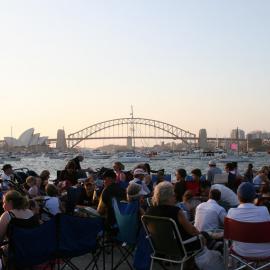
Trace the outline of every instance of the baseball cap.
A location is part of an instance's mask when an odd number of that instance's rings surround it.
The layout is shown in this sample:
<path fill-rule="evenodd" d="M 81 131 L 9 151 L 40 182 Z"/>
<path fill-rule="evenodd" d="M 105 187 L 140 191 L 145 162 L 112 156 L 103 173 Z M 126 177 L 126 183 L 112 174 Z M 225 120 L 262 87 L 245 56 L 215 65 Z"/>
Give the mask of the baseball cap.
<path fill-rule="evenodd" d="M 138 168 L 134 170 L 133 175 L 147 175 L 147 174 L 143 169 L 139 168 Z"/>

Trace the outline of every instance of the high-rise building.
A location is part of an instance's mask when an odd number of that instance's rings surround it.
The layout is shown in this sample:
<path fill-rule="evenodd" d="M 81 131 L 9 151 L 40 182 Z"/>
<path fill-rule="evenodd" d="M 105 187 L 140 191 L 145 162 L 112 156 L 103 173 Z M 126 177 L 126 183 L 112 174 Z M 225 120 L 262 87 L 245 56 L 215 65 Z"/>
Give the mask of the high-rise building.
<path fill-rule="evenodd" d="M 237 132 L 238 134 L 238 138 L 241 139 L 245 139 L 245 134 L 244 130 L 238 129 L 233 129 L 231 132 L 231 139 L 237 139 Z"/>
<path fill-rule="evenodd" d="M 207 137 L 207 133 L 206 129 L 200 129 L 199 132 L 199 148 L 203 149 L 207 149 L 208 148 Z"/>
<path fill-rule="evenodd" d="M 67 145 L 65 135 L 65 131 L 62 129 L 58 129 L 57 133 L 57 137 L 56 148 L 62 151 L 65 151 L 67 149 Z"/>

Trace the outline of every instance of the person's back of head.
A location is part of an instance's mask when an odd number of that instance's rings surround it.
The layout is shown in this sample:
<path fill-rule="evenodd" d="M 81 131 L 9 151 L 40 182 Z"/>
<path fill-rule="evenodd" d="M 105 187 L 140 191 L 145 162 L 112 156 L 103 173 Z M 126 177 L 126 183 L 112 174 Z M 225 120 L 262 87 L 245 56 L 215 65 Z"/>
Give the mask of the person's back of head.
<path fill-rule="evenodd" d="M 50 176 L 50 172 L 48 170 L 44 170 L 40 173 L 40 177 L 42 181 L 48 180 Z"/>
<path fill-rule="evenodd" d="M 175 203 L 175 197 L 173 185 L 170 182 L 164 181 L 155 186 L 154 193 L 152 200 L 154 206 L 165 205 L 170 204 L 168 205 Z"/>
<path fill-rule="evenodd" d="M 202 175 L 201 170 L 197 168 L 195 169 L 194 169 L 191 171 L 192 175 L 197 176 L 195 177 L 200 178 Z"/>
<path fill-rule="evenodd" d="M 12 166 L 9 164 L 4 164 L 2 168 L 2 169 L 6 175 L 7 174 L 8 174 L 12 172 Z"/>
<path fill-rule="evenodd" d="M 238 200 L 239 198 L 240 203 L 253 203 L 254 200 L 256 196 L 256 193 L 255 188 L 252 184 L 248 182 L 241 183 L 237 190 Z"/>
<path fill-rule="evenodd" d="M 183 202 L 186 202 L 193 198 L 193 194 L 191 190 L 188 190 L 184 193 L 183 198 Z"/>
<path fill-rule="evenodd" d="M 35 177 L 33 176 L 29 176 L 26 178 L 26 182 L 29 187 L 31 187 L 37 184 L 35 183 L 37 182 Z"/>
<path fill-rule="evenodd" d="M 185 169 L 180 168 L 176 170 L 176 173 L 182 178 L 180 179 L 185 179 L 187 175 L 187 173 Z"/>
<path fill-rule="evenodd" d="M 209 195 L 209 199 L 212 199 L 218 202 L 219 200 L 220 202 L 221 196 L 221 192 L 217 189 L 212 189 L 211 191 L 210 189 Z"/>
<path fill-rule="evenodd" d="M 58 190 L 56 186 L 52 184 L 48 184 L 47 186 L 46 184 L 45 190 L 47 195 L 51 197 L 57 197 L 59 194 Z"/>
<path fill-rule="evenodd" d="M 8 191 L 4 196 L 4 201 L 9 203 L 10 201 L 12 204 L 12 209 L 23 210 L 27 209 L 28 205 L 28 201 L 27 198 L 18 192 L 14 190 L 10 190 L 12 191 Z"/>

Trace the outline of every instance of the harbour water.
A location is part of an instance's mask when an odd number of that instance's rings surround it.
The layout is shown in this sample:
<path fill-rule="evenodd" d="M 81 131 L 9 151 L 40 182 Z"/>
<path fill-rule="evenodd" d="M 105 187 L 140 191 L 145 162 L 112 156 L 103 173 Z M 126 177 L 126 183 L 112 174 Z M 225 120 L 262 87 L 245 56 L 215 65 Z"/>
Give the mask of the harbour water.
<path fill-rule="evenodd" d="M 46 169 L 50 171 L 51 175 L 51 179 L 55 179 L 57 170 L 62 170 L 65 166 L 68 160 L 69 159 L 51 159 L 47 157 L 39 157 L 33 158 L 27 157 L 23 157 L 20 161 L 6 162 L 11 164 L 14 169 L 19 168 L 25 167 L 29 169 L 33 170 L 39 174 L 41 171 Z M 165 169 L 166 173 L 174 175 L 175 168 L 185 168 L 189 175 L 192 169 L 197 168 L 201 169 L 203 174 L 207 171 L 208 165 L 208 161 L 206 160 L 181 159 L 180 157 L 171 157 L 166 160 L 154 160 L 150 161 L 150 165 L 153 170 Z M 82 168 L 86 168 L 90 167 L 94 169 L 104 167 L 112 167 L 113 162 L 117 161 L 117 158 L 111 156 L 111 158 L 102 160 L 100 159 L 93 159 L 85 158 L 81 164 Z M 254 165 L 254 169 L 257 170 L 264 165 L 269 166 L 270 164 L 270 155 L 266 155 L 261 157 L 251 157 L 250 160 L 252 162 L 244 162 L 238 163 L 239 170 L 243 173 L 247 167 L 248 163 L 252 163 Z M 129 170 L 135 167 L 136 163 L 125 164 L 125 170 Z M 217 162 L 217 166 L 223 170 L 225 164 Z"/>

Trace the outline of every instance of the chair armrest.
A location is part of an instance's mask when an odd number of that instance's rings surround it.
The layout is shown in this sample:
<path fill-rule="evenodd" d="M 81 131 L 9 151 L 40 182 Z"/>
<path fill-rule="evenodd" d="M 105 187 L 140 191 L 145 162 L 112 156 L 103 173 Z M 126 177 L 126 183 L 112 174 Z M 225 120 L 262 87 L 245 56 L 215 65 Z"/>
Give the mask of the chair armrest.
<path fill-rule="evenodd" d="M 192 237 L 184 241 L 183 242 L 184 245 L 190 243 L 194 242 L 195 241 L 200 240 L 201 248 L 204 246 L 204 239 L 203 235 L 199 234 L 199 235 Z"/>

